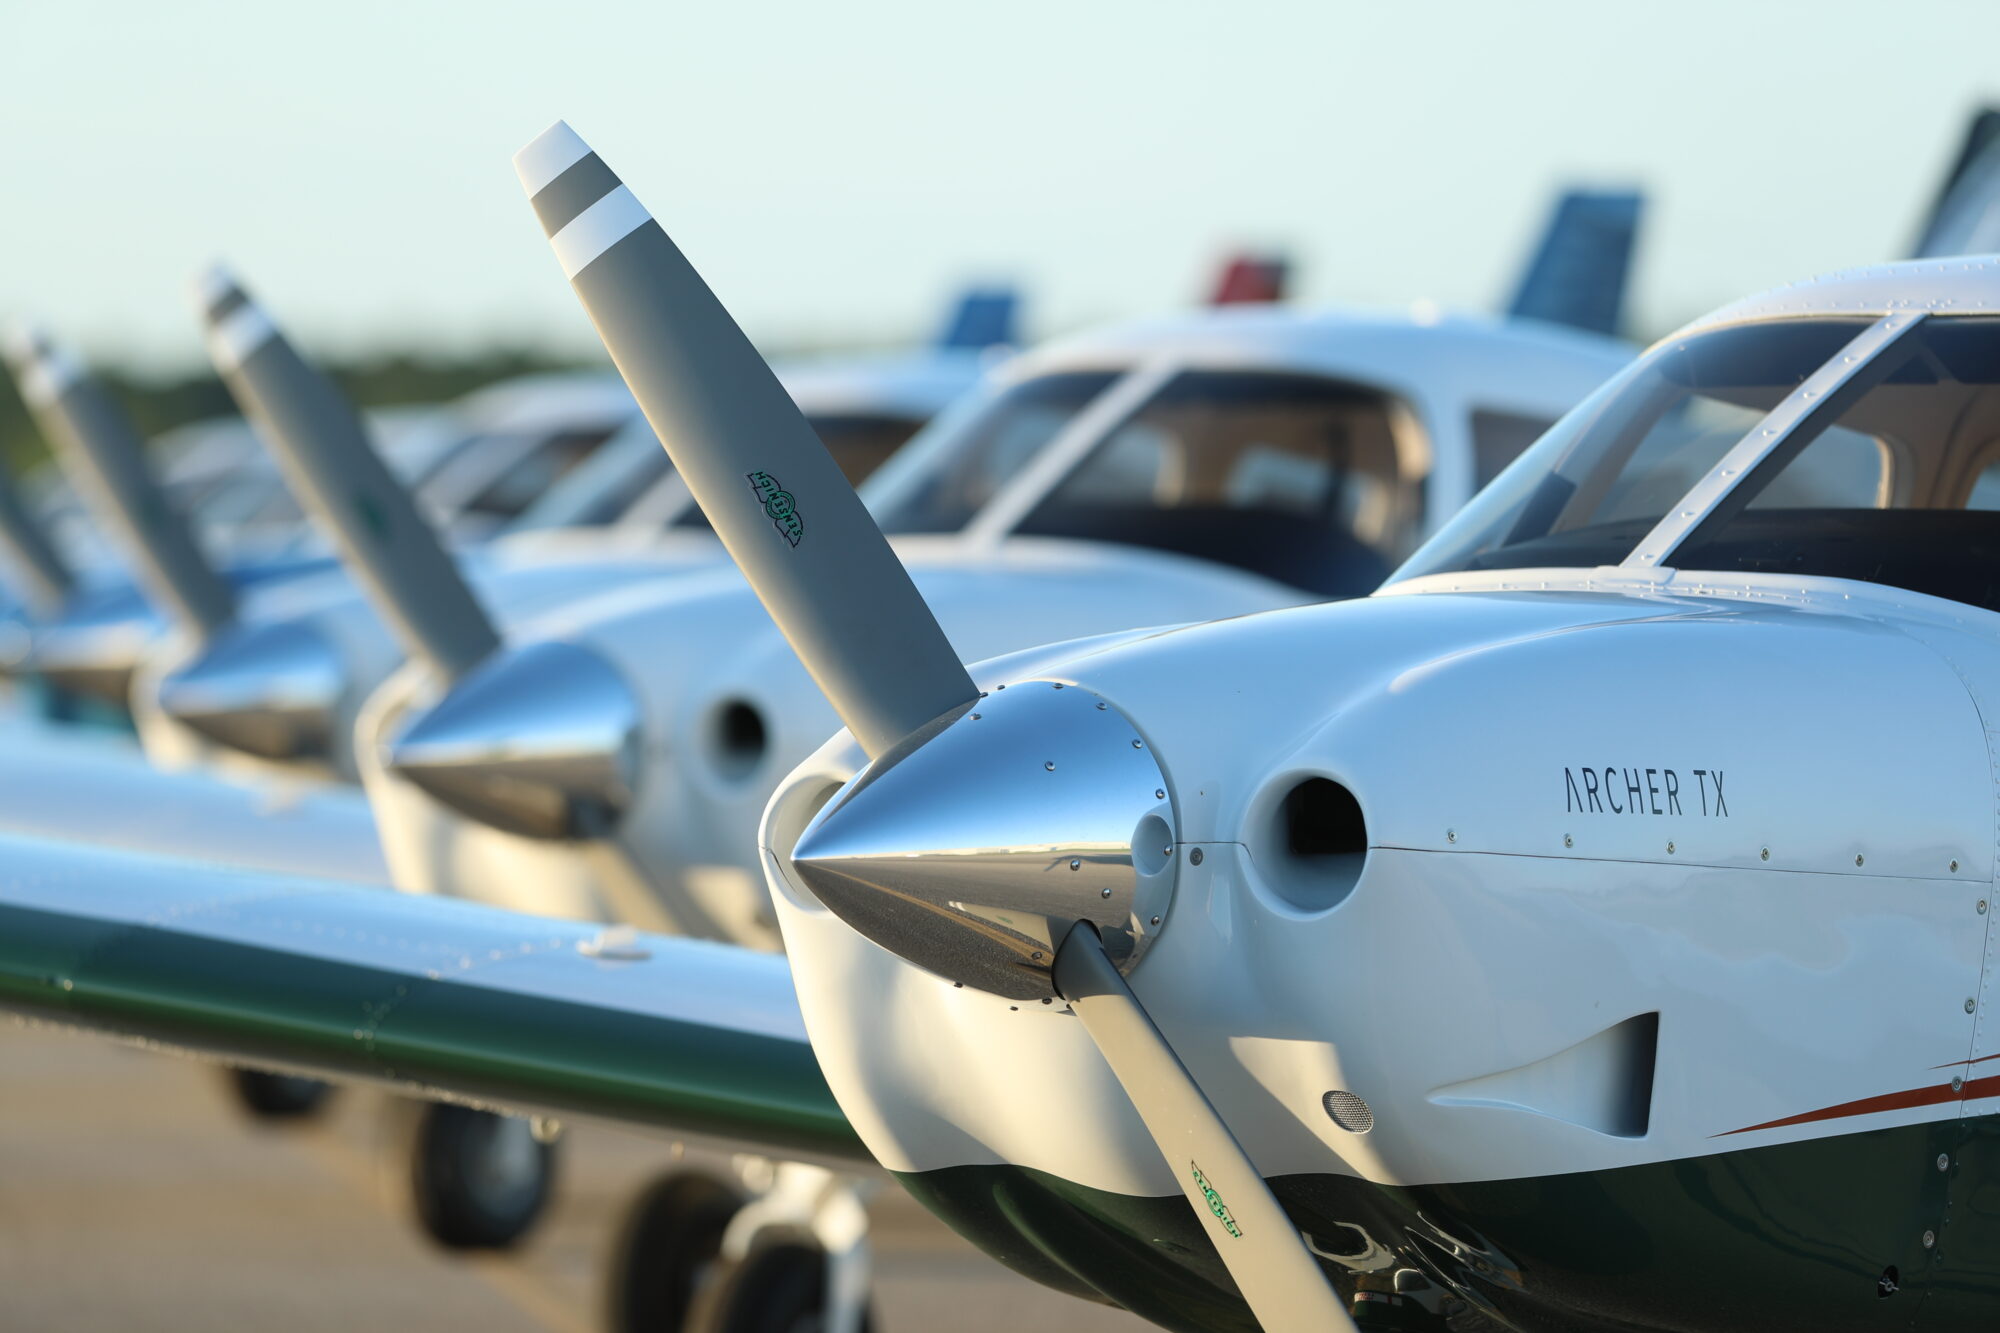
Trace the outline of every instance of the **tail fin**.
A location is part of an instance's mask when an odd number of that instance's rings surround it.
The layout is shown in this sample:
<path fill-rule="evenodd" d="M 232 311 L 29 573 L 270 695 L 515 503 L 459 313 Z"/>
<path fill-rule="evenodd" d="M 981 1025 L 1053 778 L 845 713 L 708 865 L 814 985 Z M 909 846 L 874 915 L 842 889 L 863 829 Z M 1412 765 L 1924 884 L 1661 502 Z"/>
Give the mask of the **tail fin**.
<path fill-rule="evenodd" d="M 1954 166 L 1940 187 L 1912 253 L 1912 258 L 1933 258 L 2000 251 L 2000 109 L 1988 107 L 1974 114 Z"/>
<path fill-rule="evenodd" d="M 1643 202 L 1639 191 L 1569 191 L 1560 197 L 1548 227 L 1525 272 L 1507 313 L 1514 317 L 1540 319 L 1603 334 L 1615 334 L 1619 329 Z"/>
<path fill-rule="evenodd" d="M 1231 256 L 1226 262 L 1207 302 L 1212 306 L 1277 302 L 1286 298 L 1291 266 L 1289 259 L 1281 254 L 1268 252 L 1261 254 L 1244 253 Z"/>
<path fill-rule="evenodd" d="M 963 293 L 952 310 L 936 341 L 937 348 L 949 350 L 981 350 L 989 347 L 1019 345 L 1017 325 L 1019 293 L 1011 287 L 970 288 Z"/>

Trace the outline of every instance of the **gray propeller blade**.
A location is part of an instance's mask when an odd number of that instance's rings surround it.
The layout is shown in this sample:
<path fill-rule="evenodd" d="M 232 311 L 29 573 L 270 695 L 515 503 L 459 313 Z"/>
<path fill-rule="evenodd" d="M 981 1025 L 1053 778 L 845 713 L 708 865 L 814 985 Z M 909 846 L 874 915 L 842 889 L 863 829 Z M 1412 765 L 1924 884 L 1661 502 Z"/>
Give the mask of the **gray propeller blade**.
<path fill-rule="evenodd" d="M 488 616 L 406 488 L 385 467 L 356 408 L 332 380 L 306 361 L 234 279 L 218 268 L 198 281 L 197 295 L 214 364 L 241 410 L 257 424 L 296 498 L 329 534 L 406 650 L 454 681 L 493 652 L 501 641 Z"/>
<path fill-rule="evenodd" d="M 1354 1329 L 1354 1323 L 1271 1190 L 1112 963 L 1094 926 L 1079 922 L 1058 949 L 1054 965 L 1055 982 L 1132 1101 L 1249 1306 L 1266 1331 Z"/>
<path fill-rule="evenodd" d="M 516 169 L 569 280 L 641 408 L 722 541 L 842 719 L 869 755 L 878 755 L 934 720 L 978 698 L 974 685 L 913 583 L 844 476 L 763 359 L 679 250 L 602 160 L 560 121 L 515 156 Z"/>
<path fill-rule="evenodd" d="M 73 575 L 56 550 L 50 538 L 23 503 L 11 478 L 0 472 L 0 546 L 14 566 L 28 602 L 43 616 L 52 615 L 63 605 L 74 585 Z"/>
<path fill-rule="evenodd" d="M 234 617 L 235 593 L 206 560 L 184 518 L 174 510 L 148 468 L 139 434 L 105 387 L 39 332 L 23 331 L 13 339 L 8 353 L 24 399 L 56 450 L 67 477 L 101 522 L 123 540 L 141 581 L 154 601 L 202 641 Z"/>

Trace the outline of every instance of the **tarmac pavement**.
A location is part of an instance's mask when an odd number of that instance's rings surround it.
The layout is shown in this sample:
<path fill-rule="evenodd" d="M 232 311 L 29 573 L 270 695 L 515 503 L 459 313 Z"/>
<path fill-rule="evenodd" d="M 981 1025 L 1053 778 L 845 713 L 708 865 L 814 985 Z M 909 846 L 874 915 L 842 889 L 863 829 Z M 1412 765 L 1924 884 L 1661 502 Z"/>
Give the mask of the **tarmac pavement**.
<path fill-rule="evenodd" d="M 467 1258 L 439 1251 L 415 1230 L 404 1201 L 404 1165 L 384 1149 L 396 1137 L 390 1097 L 371 1089 L 343 1089 L 321 1118 L 303 1125 L 255 1126 L 236 1107 L 219 1068 L 86 1036 L 0 1021 L 0 1333 L 178 1333 L 196 1330 L 475 1330 L 479 1333 L 597 1333 L 602 1269 L 616 1223 L 632 1196 L 675 1158 L 672 1142 L 592 1124 L 567 1132 L 556 1200 L 539 1229 L 514 1253 Z M 951 1330 L 966 1333 L 1137 1333 L 1150 1325 L 1039 1287 L 982 1256 L 894 1188 L 886 1185 L 874 1206 L 877 1333 Z"/>

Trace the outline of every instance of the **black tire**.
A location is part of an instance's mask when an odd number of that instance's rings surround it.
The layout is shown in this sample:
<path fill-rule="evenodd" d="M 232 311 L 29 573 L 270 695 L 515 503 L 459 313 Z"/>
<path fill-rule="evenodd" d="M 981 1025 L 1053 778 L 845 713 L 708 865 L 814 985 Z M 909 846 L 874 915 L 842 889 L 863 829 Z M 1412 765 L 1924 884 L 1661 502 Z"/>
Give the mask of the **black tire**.
<path fill-rule="evenodd" d="M 554 1167 L 553 1146 L 535 1139 L 527 1121 L 439 1102 L 424 1107 L 415 1133 L 412 1176 L 416 1214 L 422 1227 L 440 1246 L 459 1250 L 507 1249 L 520 1241 L 540 1219 L 552 1190 Z"/>
<path fill-rule="evenodd" d="M 745 1200 L 732 1186 L 698 1173 L 681 1171 L 657 1180 L 638 1196 L 626 1214 L 611 1255 L 606 1282 L 606 1327 L 613 1333 L 683 1333 L 696 1295 L 714 1278 L 724 1231 Z"/>
<path fill-rule="evenodd" d="M 332 1084 L 303 1076 L 287 1075 L 247 1069 L 229 1069 L 228 1074 L 230 1083 L 240 1104 L 256 1118 L 263 1120 L 293 1120 L 312 1116 L 321 1110 L 332 1089 Z"/>
<path fill-rule="evenodd" d="M 758 1243 L 740 1264 L 719 1263 L 715 1279 L 702 1294 L 691 1326 L 700 1333 L 821 1333 L 825 1324 L 826 1254 L 812 1241 L 784 1236 Z M 863 1333 L 872 1333 L 874 1321 L 871 1309 L 862 1318 Z"/>

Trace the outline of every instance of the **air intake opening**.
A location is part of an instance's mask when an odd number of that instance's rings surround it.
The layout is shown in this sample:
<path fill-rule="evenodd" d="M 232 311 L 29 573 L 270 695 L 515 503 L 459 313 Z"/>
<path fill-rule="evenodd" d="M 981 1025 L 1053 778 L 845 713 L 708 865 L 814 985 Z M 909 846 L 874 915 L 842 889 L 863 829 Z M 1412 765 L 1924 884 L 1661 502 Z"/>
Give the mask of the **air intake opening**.
<path fill-rule="evenodd" d="M 1293 856 L 1303 858 L 1366 854 L 1366 831 L 1360 807 L 1350 791 L 1329 779 L 1314 777 L 1297 784 L 1285 795 L 1284 814 L 1288 849 Z"/>
<path fill-rule="evenodd" d="M 711 746 L 717 770 L 726 778 L 740 780 L 750 776 L 761 762 L 768 747 L 768 732 L 762 712 L 749 703 L 740 699 L 725 702 L 715 711 L 711 731 Z"/>
<path fill-rule="evenodd" d="M 1263 883 L 1293 908 L 1315 912 L 1330 908 L 1344 899 L 1360 877 L 1367 853 L 1367 830 L 1359 802 L 1345 786 L 1323 775 L 1292 776 L 1274 785 L 1260 803 L 1264 812 L 1251 853 Z"/>

